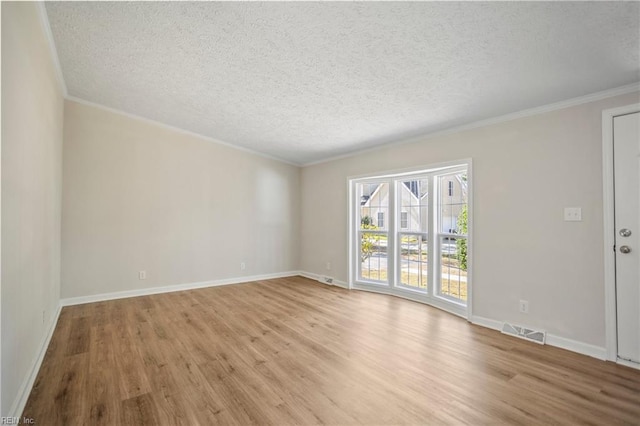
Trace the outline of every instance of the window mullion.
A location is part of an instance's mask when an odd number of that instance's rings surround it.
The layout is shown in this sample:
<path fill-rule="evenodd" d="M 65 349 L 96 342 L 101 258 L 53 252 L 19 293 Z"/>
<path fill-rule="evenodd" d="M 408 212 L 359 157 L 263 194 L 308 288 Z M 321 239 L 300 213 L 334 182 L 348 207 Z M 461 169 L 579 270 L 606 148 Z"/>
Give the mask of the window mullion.
<path fill-rule="evenodd" d="M 389 201 L 388 210 L 389 214 L 387 230 L 387 269 L 388 285 L 392 288 L 396 286 L 397 281 L 395 271 L 396 257 L 396 217 L 395 213 L 396 207 L 396 182 L 393 180 L 389 180 L 388 184 L 389 190 Z"/>
<path fill-rule="evenodd" d="M 435 183 L 436 177 L 435 175 L 431 175 L 428 180 L 428 208 L 429 212 L 428 231 L 428 295 L 436 295 L 436 286 L 438 282 L 435 276 L 439 273 L 439 269 L 437 259 L 437 237 L 436 233 L 437 227 L 437 217 L 438 213 L 436 193 L 437 186 Z"/>

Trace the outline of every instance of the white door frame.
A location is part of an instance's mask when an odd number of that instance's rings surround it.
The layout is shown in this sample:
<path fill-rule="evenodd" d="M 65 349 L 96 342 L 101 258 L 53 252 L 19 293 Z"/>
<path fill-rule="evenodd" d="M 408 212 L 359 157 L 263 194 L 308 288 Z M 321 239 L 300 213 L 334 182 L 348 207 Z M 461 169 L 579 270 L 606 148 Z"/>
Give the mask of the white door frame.
<path fill-rule="evenodd" d="M 640 103 L 621 107 L 604 110 L 602 114 L 603 193 L 604 251 L 605 312 L 605 326 L 606 360 L 617 362 L 617 329 L 615 279 L 615 253 L 613 248 L 615 244 L 614 199 L 613 132 L 613 117 L 636 112 L 640 112 Z"/>

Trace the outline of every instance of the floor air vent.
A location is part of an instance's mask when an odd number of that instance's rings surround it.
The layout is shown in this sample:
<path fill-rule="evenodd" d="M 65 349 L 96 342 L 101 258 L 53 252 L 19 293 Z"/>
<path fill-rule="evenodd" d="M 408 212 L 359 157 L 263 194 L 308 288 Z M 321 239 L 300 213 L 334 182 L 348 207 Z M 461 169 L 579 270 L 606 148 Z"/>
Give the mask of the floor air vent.
<path fill-rule="evenodd" d="M 333 282 L 333 277 L 323 276 L 321 276 L 318 281 L 319 281 L 326 284 L 332 284 Z"/>
<path fill-rule="evenodd" d="M 545 344 L 546 333 L 545 331 L 529 329 L 524 327 L 511 324 L 504 322 L 502 329 L 502 333 L 510 335 L 527 340 L 540 344 Z"/>

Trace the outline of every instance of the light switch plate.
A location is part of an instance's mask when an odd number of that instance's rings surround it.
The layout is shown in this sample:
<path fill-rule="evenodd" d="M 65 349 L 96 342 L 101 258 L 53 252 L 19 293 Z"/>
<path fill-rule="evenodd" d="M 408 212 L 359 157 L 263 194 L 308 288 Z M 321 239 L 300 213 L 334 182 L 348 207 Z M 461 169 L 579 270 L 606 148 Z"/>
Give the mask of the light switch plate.
<path fill-rule="evenodd" d="M 564 210 L 564 220 L 567 221 L 582 221 L 582 215 L 581 208 L 579 207 L 566 207 Z"/>

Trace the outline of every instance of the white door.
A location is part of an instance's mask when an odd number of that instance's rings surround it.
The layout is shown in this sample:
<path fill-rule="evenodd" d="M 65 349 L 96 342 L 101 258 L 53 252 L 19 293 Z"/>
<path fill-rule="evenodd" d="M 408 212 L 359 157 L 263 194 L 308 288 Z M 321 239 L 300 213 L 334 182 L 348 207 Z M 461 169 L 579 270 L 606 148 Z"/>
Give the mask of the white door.
<path fill-rule="evenodd" d="M 615 221 L 615 252 L 616 296 L 618 358 L 640 364 L 640 219 L 640 112 L 613 117 L 613 124 Z"/>

